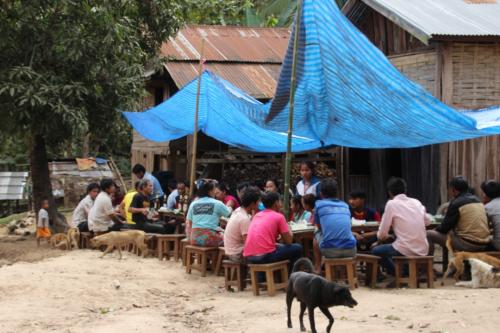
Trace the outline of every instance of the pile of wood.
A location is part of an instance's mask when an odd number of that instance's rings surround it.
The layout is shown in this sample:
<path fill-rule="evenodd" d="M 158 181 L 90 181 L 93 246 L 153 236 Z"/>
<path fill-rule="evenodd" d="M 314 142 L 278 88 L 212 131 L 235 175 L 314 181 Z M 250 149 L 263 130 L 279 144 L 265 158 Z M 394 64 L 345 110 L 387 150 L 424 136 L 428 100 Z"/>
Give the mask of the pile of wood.
<path fill-rule="evenodd" d="M 316 176 L 321 179 L 328 178 L 334 178 L 336 175 L 334 170 L 328 167 L 328 165 L 322 162 L 314 164 L 316 165 L 315 170 Z M 300 179 L 301 178 L 300 173 L 300 163 L 294 163 L 292 167 L 291 179 L 293 180 L 296 179 Z"/>
<path fill-rule="evenodd" d="M 36 216 L 34 212 L 29 212 L 26 217 L 20 220 L 14 220 L 7 224 L 7 228 L 10 234 L 13 234 L 21 236 L 27 236 L 33 233 L 31 228 L 30 230 L 30 227 L 36 224 Z"/>

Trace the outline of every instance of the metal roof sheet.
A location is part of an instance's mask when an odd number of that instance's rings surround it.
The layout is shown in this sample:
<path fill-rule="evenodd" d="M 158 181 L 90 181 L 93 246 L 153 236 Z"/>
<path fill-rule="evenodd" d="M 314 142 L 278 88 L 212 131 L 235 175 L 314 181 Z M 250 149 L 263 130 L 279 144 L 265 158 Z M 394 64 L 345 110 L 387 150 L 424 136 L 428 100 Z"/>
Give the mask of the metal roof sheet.
<path fill-rule="evenodd" d="M 255 64 L 223 63 L 207 63 L 204 68 L 230 82 L 256 99 L 268 99 L 273 98 L 281 67 L 281 64 Z M 169 62 L 166 66 L 168 71 L 175 83 L 179 88 L 183 87 L 197 77 L 198 73 L 198 66 L 196 63 L 184 62 Z"/>
<path fill-rule="evenodd" d="M 28 172 L 0 172 L 0 200 L 20 200 L 25 198 L 25 189 L 27 181 L 28 176 Z"/>
<path fill-rule="evenodd" d="M 425 42 L 433 37 L 446 36 L 500 36 L 500 5 L 499 1 L 482 1 L 446 0 L 361 0 L 366 4 L 389 19 L 407 30 Z"/>
<path fill-rule="evenodd" d="M 189 61 L 198 61 L 200 57 L 202 39 L 205 38 L 204 57 L 207 62 L 215 61 L 224 62 L 276 63 L 281 64 L 283 58 L 287 47 L 290 33 L 289 28 L 263 28 L 232 26 L 210 26 L 192 25 L 181 29 L 175 37 L 170 38 L 168 42 L 163 44 L 160 50 L 162 55 L 171 59 Z"/>
<path fill-rule="evenodd" d="M 76 160 L 69 160 L 67 161 L 53 161 L 49 162 L 49 166 L 50 174 L 54 176 L 65 175 L 72 176 L 76 176 L 84 178 L 101 178 L 103 177 L 114 178 L 114 175 L 110 168 L 108 164 L 98 164 L 97 168 L 91 170 L 87 170 L 83 171 L 78 169 L 78 164 L 77 166 Z"/>

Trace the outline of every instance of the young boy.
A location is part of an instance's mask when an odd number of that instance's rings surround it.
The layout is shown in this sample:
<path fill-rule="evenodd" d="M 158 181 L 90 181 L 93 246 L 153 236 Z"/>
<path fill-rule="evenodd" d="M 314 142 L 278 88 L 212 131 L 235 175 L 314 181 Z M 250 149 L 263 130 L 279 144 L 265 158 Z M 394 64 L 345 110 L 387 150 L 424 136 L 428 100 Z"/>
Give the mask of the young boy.
<path fill-rule="evenodd" d="M 50 240 L 51 234 L 49 227 L 49 217 L 47 209 L 49 208 L 49 204 L 48 200 L 43 200 L 41 204 L 41 208 L 38 214 L 38 218 L 37 229 L 36 233 L 37 245 L 40 246 L 40 240 L 41 238 L 45 238 L 47 240 L 47 244 Z"/>

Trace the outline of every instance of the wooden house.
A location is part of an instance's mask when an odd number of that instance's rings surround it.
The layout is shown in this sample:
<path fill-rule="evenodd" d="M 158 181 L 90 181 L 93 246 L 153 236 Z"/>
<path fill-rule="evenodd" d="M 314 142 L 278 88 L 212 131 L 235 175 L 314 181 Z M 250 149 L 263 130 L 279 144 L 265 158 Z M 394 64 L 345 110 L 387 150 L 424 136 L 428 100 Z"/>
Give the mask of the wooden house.
<path fill-rule="evenodd" d="M 393 65 L 410 79 L 418 83 L 443 102 L 460 109 L 476 109 L 500 104 L 500 2 L 496 0 L 349 0 L 343 8 L 343 12 L 360 31 L 389 58 Z M 409 194 L 417 197 L 425 203 L 430 211 L 440 202 L 447 201 L 447 181 L 455 175 L 464 175 L 477 190 L 481 182 L 487 179 L 500 179 L 500 136 L 489 137 L 411 149 L 368 150 L 348 149 L 346 158 L 348 165 L 345 180 L 349 188 L 362 187 L 371 193 L 373 202 L 379 206 L 383 203 L 385 183 L 389 176 L 402 176 L 408 180 Z"/>

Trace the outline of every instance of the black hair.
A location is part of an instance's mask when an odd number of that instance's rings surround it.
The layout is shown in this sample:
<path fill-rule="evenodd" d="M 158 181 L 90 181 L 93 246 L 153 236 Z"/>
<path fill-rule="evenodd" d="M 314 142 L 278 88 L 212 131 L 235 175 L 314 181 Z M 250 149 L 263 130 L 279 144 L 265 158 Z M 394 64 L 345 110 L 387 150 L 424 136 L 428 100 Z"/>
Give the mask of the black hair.
<path fill-rule="evenodd" d="M 229 190 L 225 183 L 221 182 L 216 185 L 216 186 L 220 191 L 228 193 L 229 191 Z"/>
<path fill-rule="evenodd" d="M 113 180 L 109 178 L 103 178 L 100 182 L 100 188 L 103 192 L 104 191 L 111 187 L 111 186 L 115 186 L 115 184 Z"/>
<path fill-rule="evenodd" d="M 297 194 L 292 197 L 292 203 L 297 206 L 303 209 L 304 208 L 302 204 L 302 196 L 301 196 Z"/>
<path fill-rule="evenodd" d="M 277 180 L 275 179 L 267 179 L 265 183 L 268 184 L 266 183 L 270 181 L 273 182 L 275 186 L 278 190 L 279 192 L 279 184 Z"/>
<path fill-rule="evenodd" d="M 251 186 L 251 184 L 249 182 L 245 181 L 246 182 L 242 182 L 237 185 L 237 191 L 241 191 Z"/>
<path fill-rule="evenodd" d="M 489 180 L 484 182 L 481 184 L 481 189 L 484 193 L 489 199 L 494 199 L 498 197 L 500 197 L 500 183 L 493 180 Z"/>
<path fill-rule="evenodd" d="M 315 167 L 316 167 L 314 163 L 310 161 L 303 161 L 305 162 L 301 162 L 300 167 L 302 167 L 304 165 L 308 167 L 312 172 L 313 176 L 315 173 Z"/>
<path fill-rule="evenodd" d="M 139 187 L 140 181 L 136 181 L 134 185 L 134 187 L 136 190 L 140 188 Z"/>
<path fill-rule="evenodd" d="M 327 178 L 320 182 L 320 191 L 321 195 L 325 198 L 336 198 L 338 194 L 338 186 L 337 181 L 332 178 Z"/>
<path fill-rule="evenodd" d="M 462 176 L 457 176 L 453 178 L 452 178 L 449 183 L 449 187 L 461 193 L 465 193 L 469 191 L 469 186 L 468 182 L 466 178 Z"/>
<path fill-rule="evenodd" d="M 387 184 L 387 190 L 392 196 L 396 196 L 400 194 L 405 194 L 407 190 L 407 185 L 405 180 L 401 178 L 397 177 L 393 177 L 391 178 L 390 178 Z"/>
<path fill-rule="evenodd" d="M 367 197 L 366 193 L 362 191 L 352 191 L 349 196 L 354 199 L 366 199 Z"/>
<path fill-rule="evenodd" d="M 178 183 L 175 179 L 171 179 L 171 181 L 170 179 L 167 186 L 169 187 L 167 188 L 174 189 L 176 188 Z"/>
<path fill-rule="evenodd" d="M 197 196 L 201 198 L 204 197 L 209 197 L 209 193 L 215 188 L 216 184 L 216 182 L 212 180 L 206 180 L 202 179 L 204 180 L 200 180 L 199 185 L 197 192 Z"/>
<path fill-rule="evenodd" d="M 89 184 L 88 185 L 86 189 L 86 192 L 87 194 L 94 190 L 95 189 L 99 189 L 100 187 L 98 183 L 94 182 Z"/>
<path fill-rule="evenodd" d="M 267 182 L 263 181 L 265 180 L 259 179 L 255 181 L 254 184 L 257 187 L 261 190 L 264 191 L 265 189 L 265 183 Z"/>
<path fill-rule="evenodd" d="M 278 193 L 274 192 L 270 192 L 262 195 L 261 200 L 262 198 L 262 202 L 265 208 L 268 209 L 272 208 L 275 204 L 276 202 L 280 201 L 280 196 Z"/>
<path fill-rule="evenodd" d="M 191 187 L 189 185 L 189 181 L 187 180 L 181 180 L 177 182 L 177 185 L 182 184 L 183 184 L 187 187 Z"/>
<path fill-rule="evenodd" d="M 259 189 L 255 187 L 249 187 L 244 190 L 244 191 L 241 197 L 241 205 L 246 208 L 250 206 L 250 205 L 259 201 L 261 197 L 261 193 Z"/>
<path fill-rule="evenodd" d="M 132 170 L 132 172 L 133 174 L 144 173 L 146 172 L 146 170 L 144 166 L 140 164 L 135 164 Z"/>
<path fill-rule="evenodd" d="M 302 197 L 302 198 L 304 205 L 302 206 L 307 205 L 313 207 L 315 206 L 316 198 L 317 197 L 313 194 L 307 194 Z"/>

